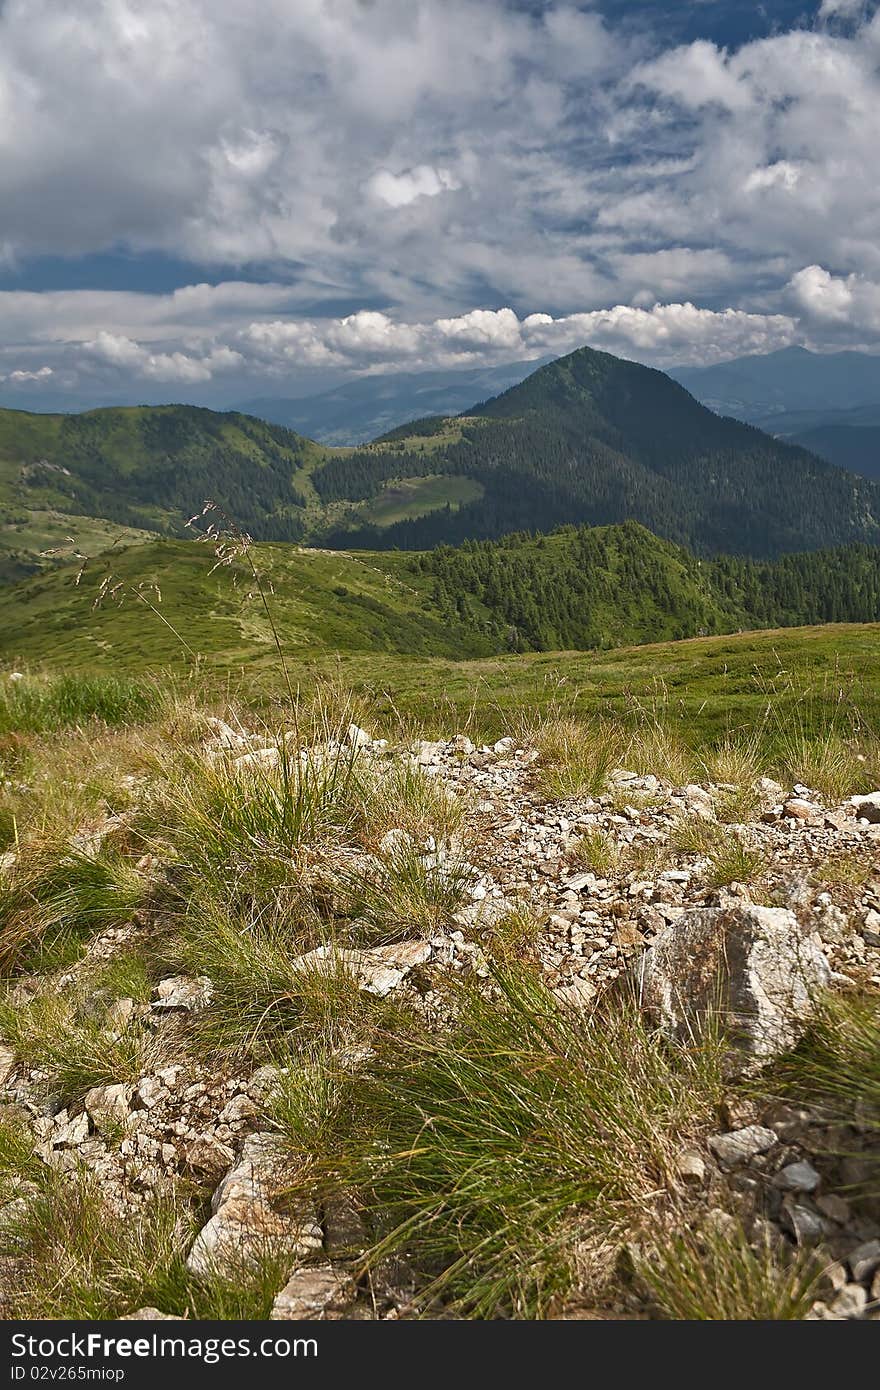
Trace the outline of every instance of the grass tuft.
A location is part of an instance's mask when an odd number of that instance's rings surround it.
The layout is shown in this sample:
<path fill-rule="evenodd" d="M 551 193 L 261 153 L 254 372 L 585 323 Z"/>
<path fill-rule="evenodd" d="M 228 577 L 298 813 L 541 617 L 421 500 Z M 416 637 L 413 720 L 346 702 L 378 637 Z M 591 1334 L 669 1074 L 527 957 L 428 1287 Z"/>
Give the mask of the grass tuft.
<path fill-rule="evenodd" d="M 662 1319 L 685 1320 L 775 1321 L 803 1319 L 815 1298 L 821 1266 L 813 1252 L 787 1251 L 762 1239 L 751 1244 L 740 1226 L 731 1231 L 708 1228 L 700 1233 L 682 1233 L 637 1261 L 637 1274 L 649 1292 L 655 1310 Z"/>
<path fill-rule="evenodd" d="M 119 1034 L 111 1029 L 102 1010 L 96 1010 L 89 1000 L 55 994 L 49 987 L 26 1004 L 3 1001 L 0 1005 L 0 1033 L 22 1062 L 46 1073 L 46 1087 L 68 1104 L 81 1101 L 88 1090 L 99 1085 L 136 1082 L 151 1066 L 158 1065 L 161 1052 L 159 1040 L 139 1025 L 133 1023 Z"/>
<path fill-rule="evenodd" d="M 0 1255 L 7 1257 L 14 1273 L 4 1310 L 13 1318 L 95 1320 L 114 1319 L 148 1305 L 169 1312 L 184 1311 L 188 1280 L 184 1260 L 195 1231 L 191 1216 L 183 1206 L 172 1198 L 155 1198 L 123 1217 L 106 1209 L 97 1182 L 83 1171 L 66 1176 L 45 1168 L 35 1189 L 0 1228 Z"/>
<path fill-rule="evenodd" d="M 26 968 L 46 971 L 75 958 L 84 939 L 96 932 L 125 923 L 142 903 L 148 890 L 146 880 L 136 872 L 129 859 L 109 849 L 94 857 L 70 849 L 68 845 L 43 844 L 22 857 L 13 870 L 0 878 L 0 910 L 3 914 L 4 929 L 0 941 L 0 975 Z"/>
<path fill-rule="evenodd" d="M 554 715 L 540 723 L 532 733 L 531 740 L 539 753 L 538 778 L 540 790 L 551 799 L 559 800 L 600 795 L 607 787 L 609 775 L 616 766 L 620 766 L 625 755 L 627 741 L 620 728 L 612 722 L 597 718 L 589 721 Z"/>
<path fill-rule="evenodd" d="M 671 1178 L 676 1153 L 695 1126 L 707 1122 L 720 1091 L 720 1053 L 708 1047 L 699 1053 L 674 1052 L 646 1028 L 631 1005 L 587 1019 L 571 1011 L 562 1011 L 534 974 L 521 967 L 498 971 L 495 998 L 465 984 L 457 1001 L 457 1026 L 447 1035 L 412 1044 L 392 1062 L 378 1066 L 361 1091 L 363 1136 L 352 1174 L 372 1189 L 375 1212 L 392 1227 L 373 1254 L 377 1260 L 393 1250 L 405 1253 L 427 1279 L 420 1306 L 440 1298 L 447 1311 L 466 1316 L 541 1317 L 555 1300 L 568 1296 L 583 1276 L 585 1251 L 591 1251 L 592 1280 L 601 1279 L 626 1232 L 641 1223 Z"/>

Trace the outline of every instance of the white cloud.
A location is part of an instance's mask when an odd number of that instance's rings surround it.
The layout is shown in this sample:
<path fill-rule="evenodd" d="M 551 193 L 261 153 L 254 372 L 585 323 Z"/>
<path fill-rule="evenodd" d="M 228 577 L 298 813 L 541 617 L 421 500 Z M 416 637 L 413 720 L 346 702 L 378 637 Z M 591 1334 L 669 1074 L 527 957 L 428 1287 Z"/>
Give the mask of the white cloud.
<path fill-rule="evenodd" d="M 53 369 L 46 365 L 35 370 L 27 370 L 17 369 L 5 374 L 0 374 L 0 380 L 17 385 L 27 383 L 44 381 L 53 376 Z"/>
<path fill-rule="evenodd" d="M 856 273 L 845 277 L 835 276 L 819 265 L 812 265 L 803 269 L 792 277 L 789 286 L 794 301 L 805 316 L 823 324 L 837 324 L 854 329 L 864 329 L 880 333 L 880 284 Z"/>
<path fill-rule="evenodd" d="M 85 342 L 82 346 L 85 353 L 110 366 L 128 371 L 135 377 L 153 381 L 195 384 L 209 382 L 216 373 L 243 366 L 244 360 L 241 354 L 225 346 L 213 350 L 202 356 L 196 356 L 177 351 L 154 353 L 126 336 L 101 330 L 92 341 Z"/>
<path fill-rule="evenodd" d="M 133 393 L 136 382 L 214 390 L 233 400 L 245 394 L 285 392 L 317 371 L 335 376 L 395 370 L 419 371 L 525 360 L 568 352 L 585 344 L 659 366 L 716 361 L 748 353 L 765 352 L 797 342 L 820 349 L 841 346 L 841 333 L 850 329 L 864 346 L 880 331 L 880 285 L 862 276 L 838 277 L 813 264 L 793 275 L 786 293 L 789 312 L 752 312 L 732 307 L 712 309 L 686 299 L 627 304 L 563 314 L 542 310 L 520 316 L 511 306 L 412 320 L 369 309 L 337 317 L 307 317 L 285 311 L 286 287 L 253 298 L 243 285 L 194 286 L 161 296 L 66 291 L 26 297 L 0 293 L 0 321 L 15 316 L 17 344 L 0 350 L 0 368 L 9 384 L 45 381 L 51 372 L 58 386 L 73 389 L 78 379 L 97 391 L 102 381 Z M 659 262 L 668 279 L 687 279 L 688 255 Z M 639 268 L 642 273 L 657 272 L 649 257 Z"/>
<path fill-rule="evenodd" d="M 836 18 L 858 19 L 866 16 L 868 5 L 865 0 L 822 0 L 819 11 L 819 20 L 826 20 Z"/>
<path fill-rule="evenodd" d="M 397 175 L 385 170 L 380 170 L 368 182 L 369 189 L 378 198 L 393 208 L 406 206 L 420 197 L 435 197 L 441 193 L 458 189 L 462 186 L 447 169 L 423 164 Z"/>

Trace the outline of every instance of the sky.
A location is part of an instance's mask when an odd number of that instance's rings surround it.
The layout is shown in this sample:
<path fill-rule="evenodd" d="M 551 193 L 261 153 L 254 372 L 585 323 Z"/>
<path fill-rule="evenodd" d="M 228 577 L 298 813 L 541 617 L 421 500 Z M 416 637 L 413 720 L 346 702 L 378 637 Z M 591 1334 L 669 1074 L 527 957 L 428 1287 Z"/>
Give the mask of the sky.
<path fill-rule="evenodd" d="M 0 404 L 41 409 L 174 400 L 228 407 L 249 398 L 305 395 L 361 373 L 449 369 L 546 358 L 586 344 L 658 366 L 707 363 L 788 346 L 880 351 L 880 15 L 874 0 L 339 0 L 0 0 Z"/>

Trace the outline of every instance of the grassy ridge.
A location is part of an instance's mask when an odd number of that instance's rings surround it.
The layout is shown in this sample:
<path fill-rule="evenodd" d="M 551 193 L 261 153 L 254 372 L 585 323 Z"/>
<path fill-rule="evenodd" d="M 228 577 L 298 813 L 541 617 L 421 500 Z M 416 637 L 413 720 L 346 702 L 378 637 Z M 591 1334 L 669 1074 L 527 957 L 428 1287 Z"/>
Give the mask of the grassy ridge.
<path fill-rule="evenodd" d="M 0 408 L 0 583 L 13 582 L 58 560 L 42 553 L 62 547 L 72 536 L 81 551 L 112 543 L 121 535 L 129 543 L 151 533 L 182 536 L 185 521 L 211 496 L 255 537 L 292 542 L 330 526 L 368 524 L 381 527 L 478 500 L 482 494 L 480 483 L 465 477 L 435 476 L 401 479 L 395 462 L 400 445 L 370 446 L 371 466 L 383 475 L 365 505 L 351 495 L 326 505 L 312 482 L 314 472 L 352 452 L 327 448 L 282 427 L 235 412 L 221 413 L 196 407 L 171 405 L 152 407 L 117 407 L 70 415 L 40 415 Z M 427 453 L 461 433 L 457 426 L 428 445 Z"/>

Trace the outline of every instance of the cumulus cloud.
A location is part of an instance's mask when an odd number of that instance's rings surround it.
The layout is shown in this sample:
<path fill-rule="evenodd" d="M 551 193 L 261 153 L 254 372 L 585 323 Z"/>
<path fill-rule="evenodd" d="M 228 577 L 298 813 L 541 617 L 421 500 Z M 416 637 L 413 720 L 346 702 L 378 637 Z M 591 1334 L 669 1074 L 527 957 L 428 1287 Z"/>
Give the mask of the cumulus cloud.
<path fill-rule="evenodd" d="M 335 317 L 308 317 L 284 312 L 286 289 L 279 285 L 274 305 L 268 295 L 259 301 L 259 317 L 254 314 L 255 302 L 241 285 L 194 286 L 162 296 L 65 291 L 24 297 L 0 293 L 0 321 L 15 314 L 17 341 L 14 347 L 0 348 L 0 370 L 7 385 L 46 384 L 49 376 L 66 389 L 85 379 L 92 385 L 138 383 L 211 390 L 205 399 L 216 400 L 218 391 L 233 400 L 259 383 L 277 393 L 321 373 L 338 376 L 398 370 L 417 371 L 539 359 L 588 345 L 661 367 L 685 362 L 706 363 L 801 343 L 819 349 L 841 346 L 841 332 L 856 333 L 859 346 L 872 346 L 872 335 L 880 334 L 880 284 L 862 276 L 835 276 L 819 265 L 808 265 L 792 276 L 785 291 L 786 312 L 756 312 L 730 307 L 711 309 L 685 298 L 616 305 L 564 314 L 541 310 L 522 315 L 510 306 L 411 320 L 373 309 Z M 46 321 L 55 317 L 56 330 L 49 335 Z M 673 260 L 664 272 L 675 279 Z"/>
<path fill-rule="evenodd" d="M 367 185 L 375 196 L 393 208 L 406 206 L 420 197 L 435 197 L 445 191 L 454 191 L 462 186 L 448 169 L 423 164 L 399 174 L 395 174 L 383 169 L 374 174 Z"/>
<path fill-rule="evenodd" d="M 18 386 L 25 383 L 44 382 L 54 375 L 52 368 L 45 365 L 35 370 L 25 370 L 19 369 L 13 370 L 6 374 L 0 374 L 0 381 L 7 382 Z"/>
<path fill-rule="evenodd" d="M 241 354 L 224 345 L 198 357 L 179 351 L 153 353 L 142 345 L 123 335 L 101 330 L 94 339 L 83 344 L 83 352 L 112 367 L 120 368 L 137 377 L 159 382 L 202 383 L 210 381 L 215 374 L 243 365 L 244 359 Z"/>
<path fill-rule="evenodd" d="M 841 325 L 852 328 L 880 332 L 880 284 L 861 275 L 853 274 L 845 277 L 835 276 L 819 265 L 812 265 L 804 268 L 792 277 L 789 286 L 793 299 L 804 315 L 820 323 Z"/>
<path fill-rule="evenodd" d="M 520 318 L 510 306 L 495 310 L 476 309 L 462 315 L 418 322 L 400 322 L 379 311 L 364 311 L 337 319 L 260 321 L 236 331 L 230 342 L 185 351 L 155 351 L 124 335 L 103 330 L 81 344 L 81 352 L 92 360 L 152 381 L 205 382 L 224 372 L 253 372 L 263 376 L 288 376 L 300 367 L 329 367 L 358 372 L 394 369 L 456 368 L 484 361 L 496 362 L 535 359 L 550 353 L 563 353 L 586 344 L 652 361 L 713 360 L 741 352 L 769 350 L 793 341 L 798 333 L 794 319 L 784 315 L 757 315 L 731 309 L 712 311 L 686 302 L 639 307 L 619 305 L 612 308 L 560 316 L 538 312 Z"/>

